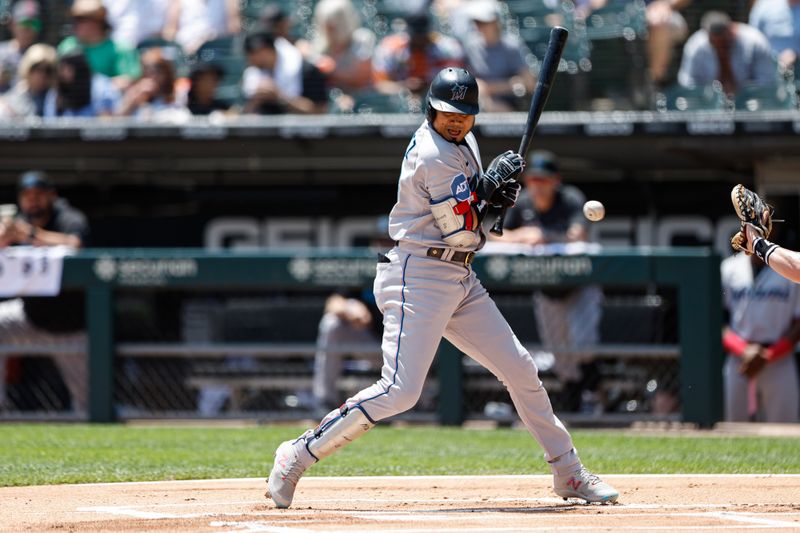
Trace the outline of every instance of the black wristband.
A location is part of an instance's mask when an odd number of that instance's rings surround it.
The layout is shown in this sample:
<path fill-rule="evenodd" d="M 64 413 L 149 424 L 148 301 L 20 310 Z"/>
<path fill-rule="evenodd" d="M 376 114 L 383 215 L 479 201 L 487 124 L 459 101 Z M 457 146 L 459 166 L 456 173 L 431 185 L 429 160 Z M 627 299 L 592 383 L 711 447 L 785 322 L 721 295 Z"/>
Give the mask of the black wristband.
<path fill-rule="evenodd" d="M 769 266 L 769 258 L 770 256 L 778 246 L 764 238 L 759 237 L 754 240 L 753 246 L 753 250 L 756 255 L 763 261 Z"/>

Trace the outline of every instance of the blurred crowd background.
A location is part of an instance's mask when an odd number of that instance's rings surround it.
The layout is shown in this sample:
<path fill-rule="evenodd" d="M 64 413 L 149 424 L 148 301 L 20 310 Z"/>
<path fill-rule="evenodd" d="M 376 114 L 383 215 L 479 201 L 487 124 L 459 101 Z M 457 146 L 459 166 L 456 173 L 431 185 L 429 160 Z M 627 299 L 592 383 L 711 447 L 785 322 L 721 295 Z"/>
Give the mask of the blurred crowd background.
<path fill-rule="evenodd" d="M 73 0 L 0 0 L 0 93 L 0 118 L 78 116 L 130 116 L 145 120 L 178 121 L 190 115 L 232 114 L 416 112 L 433 75 L 445 64 L 463 64 L 480 79 L 483 112 L 525 110 L 552 27 L 561 24 L 571 32 L 549 110 L 789 109 L 797 107 L 795 79 L 796 58 L 800 45 L 800 3 L 795 0 L 445 0 Z"/>

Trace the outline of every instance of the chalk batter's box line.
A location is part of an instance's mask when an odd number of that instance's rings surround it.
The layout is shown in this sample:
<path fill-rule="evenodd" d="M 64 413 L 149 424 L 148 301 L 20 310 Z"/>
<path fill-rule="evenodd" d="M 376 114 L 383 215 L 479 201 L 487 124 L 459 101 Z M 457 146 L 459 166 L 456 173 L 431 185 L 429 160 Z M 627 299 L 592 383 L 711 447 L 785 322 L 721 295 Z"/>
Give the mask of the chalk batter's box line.
<path fill-rule="evenodd" d="M 506 480 L 552 480 L 552 474 L 535 474 L 531 475 L 463 475 L 441 476 L 320 476 L 308 475 L 304 479 L 316 482 L 335 483 L 349 480 L 358 481 L 417 481 L 421 480 L 440 481 L 469 481 L 485 479 Z M 800 479 L 800 474 L 776 474 L 762 473 L 740 474 L 605 474 L 601 477 L 612 479 L 696 479 L 719 478 L 725 479 L 732 478 L 750 479 L 759 478 Z M 128 486 L 151 485 L 167 483 L 181 484 L 246 483 L 264 483 L 264 477 L 256 478 L 233 478 L 211 479 L 113 482 L 75 484 L 74 486 L 83 487 Z"/>

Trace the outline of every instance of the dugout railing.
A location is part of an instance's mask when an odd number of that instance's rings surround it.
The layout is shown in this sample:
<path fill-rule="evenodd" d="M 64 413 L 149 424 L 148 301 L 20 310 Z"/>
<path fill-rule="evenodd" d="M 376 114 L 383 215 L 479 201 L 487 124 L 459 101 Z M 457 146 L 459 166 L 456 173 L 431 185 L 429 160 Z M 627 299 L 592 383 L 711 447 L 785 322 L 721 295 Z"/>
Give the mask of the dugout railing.
<path fill-rule="evenodd" d="M 86 291 L 90 387 L 89 394 L 89 420 L 93 422 L 115 421 L 114 359 L 122 354 L 165 353 L 197 354 L 201 347 L 175 344 L 143 343 L 118 344 L 115 340 L 113 312 L 115 295 L 120 290 L 295 289 L 327 289 L 370 286 L 373 280 L 375 266 L 374 253 L 364 250 L 341 252 L 308 251 L 294 254 L 258 252 L 241 253 L 194 250 L 104 250 L 94 249 L 64 259 L 63 288 L 82 288 Z M 489 291 L 529 291 L 534 287 L 594 283 L 605 287 L 658 285 L 674 288 L 676 294 L 681 420 L 706 427 L 722 419 L 722 350 L 720 342 L 722 319 L 720 291 L 719 257 L 707 249 L 695 248 L 648 249 L 630 248 L 589 255 L 554 256 L 495 255 L 478 257 L 473 266 Z M 464 367 L 461 354 L 444 341 L 437 357 L 438 394 L 438 420 L 445 424 L 460 424 L 464 419 Z M 212 345 L 202 348 L 211 351 L 236 348 Z M 674 348 L 654 346 L 657 352 Z"/>

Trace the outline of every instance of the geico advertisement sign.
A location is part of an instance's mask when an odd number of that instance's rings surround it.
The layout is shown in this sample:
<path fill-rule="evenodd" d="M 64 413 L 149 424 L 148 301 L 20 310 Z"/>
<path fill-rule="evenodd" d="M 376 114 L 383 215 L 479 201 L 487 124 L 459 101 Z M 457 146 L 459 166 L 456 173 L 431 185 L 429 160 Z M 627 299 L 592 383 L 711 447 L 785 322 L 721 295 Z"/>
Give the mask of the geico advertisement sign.
<path fill-rule="evenodd" d="M 204 246 L 210 250 L 229 249 L 259 249 L 268 248 L 272 250 L 307 248 L 346 248 L 358 245 L 367 245 L 371 239 L 388 237 L 379 226 L 380 217 L 362 217 L 326 218 L 297 217 L 287 218 L 220 217 L 210 220 L 204 229 Z M 738 230 L 739 224 L 737 217 L 729 216 L 716 219 L 700 216 L 632 217 L 608 216 L 603 221 L 589 224 L 590 240 L 606 246 L 668 246 L 690 244 L 711 246 L 722 255 L 730 254 L 730 238 Z"/>

